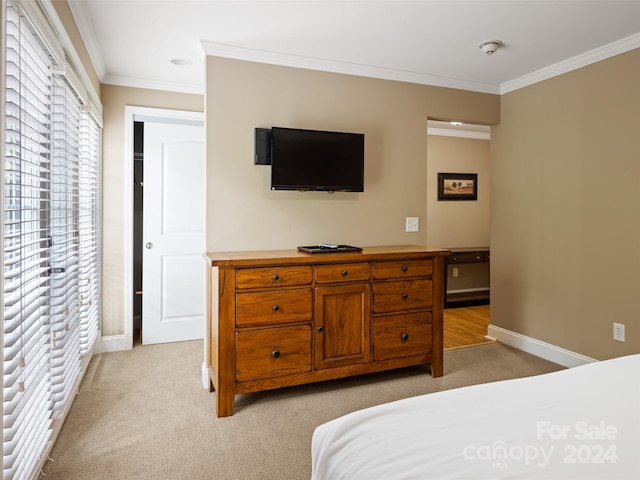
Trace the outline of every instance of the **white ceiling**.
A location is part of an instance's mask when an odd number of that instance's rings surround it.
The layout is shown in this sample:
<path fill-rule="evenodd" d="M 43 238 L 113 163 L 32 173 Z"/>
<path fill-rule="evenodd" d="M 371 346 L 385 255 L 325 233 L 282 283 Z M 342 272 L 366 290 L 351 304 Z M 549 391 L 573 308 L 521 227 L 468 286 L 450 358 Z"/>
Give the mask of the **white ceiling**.
<path fill-rule="evenodd" d="M 106 0 L 68 0 L 102 83 L 204 94 L 204 55 L 212 55 L 484 92 L 504 93 L 640 46 L 640 0 L 570 1 L 545 0 L 527 1 L 400 1 L 322 1 Z M 483 54 L 478 45 L 489 40 L 502 40 L 504 46 L 491 56 Z M 192 60 L 191 66 L 176 66 L 169 61 L 176 58 Z"/>

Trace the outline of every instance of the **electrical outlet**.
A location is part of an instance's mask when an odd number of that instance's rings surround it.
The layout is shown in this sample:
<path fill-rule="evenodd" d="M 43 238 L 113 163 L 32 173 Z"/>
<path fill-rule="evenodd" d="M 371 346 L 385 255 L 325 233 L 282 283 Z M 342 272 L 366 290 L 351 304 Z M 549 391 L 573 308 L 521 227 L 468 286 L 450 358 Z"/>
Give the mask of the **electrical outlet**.
<path fill-rule="evenodd" d="M 452 270 L 453 277 L 456 278 L 459 276 L 459 272 L 458 267 L 454 267 Z"/>
<path fill-rule="evenodd" d="M 618 323 L 614 322 L 613 325 L 613 339 L 617 341 L 624 342 L 625 342 L 625 325 L 623 324 Z"/>

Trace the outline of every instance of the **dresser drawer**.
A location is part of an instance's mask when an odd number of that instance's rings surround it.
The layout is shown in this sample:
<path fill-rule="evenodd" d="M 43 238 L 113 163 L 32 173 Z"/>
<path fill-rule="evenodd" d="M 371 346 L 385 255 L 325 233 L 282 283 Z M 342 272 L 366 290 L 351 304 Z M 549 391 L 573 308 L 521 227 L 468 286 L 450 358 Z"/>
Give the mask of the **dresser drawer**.
<path fill-rule="evenodd" d="M 432 305 L 432 281 L 429 279 L 415 279 L 417 280 L 396 281 L 373 284 L 373 313 L 383 313 L 430 308 Z"/>
<path fill-rule="evenodd" d="M 260 330 L 237 332 L 235 341 L 236 351 L 236 381 L 240 382 L 306 372 L 311 371 L 311 327 L 307 325 Z"/>
<path fill-rule="evenodd" d="M 351 281 L 368 281 L 370 278 L 370 264 L 367 262 L 362 262 L 360 263 L 341 264 L 329 265 L 320 265 L 315 268 L 315 279 L 317 283 L 331 283 Z"/>
<path fill-rule="evenodd" d="M 417 260 L 393 261 L 373 262 L 373 275 L 374 279 L 388 279 L 427 276 L 431 276 L 433 271 L 432 259 L 419 259 Z"/>
<path fill-rule="evenodd" d="M 272 324 L 280 324 L 306 321 L 310 321 L 312 317 L 312 289 L 296 289 L 294 290 L 279 290 L 263 292 L 240 293 L 236 295 L 236 326 L 240 327 L 245 326 Z"/>
<path fill-rule="evenodd" d="M 238 269 L 236 272 L 236 289 L 265 288 L 283 286 L 291 286 L 311 284 L 312 278 L 312 266 L 302 266 L 272 267 Z"/>
<path fill-rule="evenodd" d="M 373 318 L 373 341 L 374 361 L 378 361 L 423 354 L 430 353 L 432 348 L 432 318 L 430 312 L 421 312 L 403 315 L 393 315 Z"/>

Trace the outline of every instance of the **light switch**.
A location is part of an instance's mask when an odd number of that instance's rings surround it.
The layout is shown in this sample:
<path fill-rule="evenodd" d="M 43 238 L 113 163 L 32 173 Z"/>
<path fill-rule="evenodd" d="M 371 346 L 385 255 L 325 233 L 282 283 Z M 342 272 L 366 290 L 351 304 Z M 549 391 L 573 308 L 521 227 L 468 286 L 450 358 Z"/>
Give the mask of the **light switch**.
<path fill-rule="evenodd" d="M 406 232 L 418 232 L 419 230 L 419 218 L 417 217 L 406 217 Z"/>

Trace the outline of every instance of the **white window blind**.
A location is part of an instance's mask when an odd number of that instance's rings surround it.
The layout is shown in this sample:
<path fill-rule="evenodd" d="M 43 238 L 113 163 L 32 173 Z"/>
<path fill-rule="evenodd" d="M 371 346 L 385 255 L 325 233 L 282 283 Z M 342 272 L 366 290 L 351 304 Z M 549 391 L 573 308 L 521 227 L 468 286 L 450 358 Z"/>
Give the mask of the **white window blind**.
<path fill-rule="evenodd" d="M 99 332 L 100 314 L 99 228 L 100 168 L 100 127 L 96 120 L 96 109 L 84 104 L 87 98 L 77 74 L 60 64 L 60 47 L 53 44 L 55 37 L 46 28 L 44 40 L 40 29 L 48 23 L 40 17 L 33 23 L 21 7 L 22 3 L 31 16 L 38 14 L 37 2 L 9 2 L 5 11 L 5 86 L 3 192 L 4 249 L 2 258 L 3 394 L 3 480 L 29 480 L 35 476 L 50 443 L 52 421 L 69 408 L 79 382 L 82 355 L 90 354 Z"/>
<path fill-rule="evenodd" d="M 85 109 L 82 114 L 80 137 L 79 176 L 79 214 L 78 223 L 80 242 L 79 288 L 80 300 L 80 346 L 82 355 L 88 354 L 98 335 L 100 326 L 100 309 L 99 282 L 100 278 L 99 263 L 99 184 L 100 162 L 100 128 L 90 113 L 89 109 Z"/>
<path fill-rule="evenodd" d="M 75 96 L 63 78 L 55 77 L 53 81 L 52 110 L 52 139 L 50 220 L 51 236 L 51 285 L 50 296 L 51 312 L 50 316 L 52 397 L 54 414 L 63 410 L 72 393 L 80 371 L 79 320 L 79 240 L 78 219 L 79 197 L 79 163 L 80 107 Z"/>
<path fill-rule="evenodd" d="M 4 480 L 28 478 L 38 461 L 47 444 L 51 420 L 50 381 L 49 361 L 50 353 L 48 332 L 50 311 L 49 300 L 50 236 L 49 213 L 50 209 L 51 141 L 51 65 L 23 17 L 14 8 L 6 8 L 5 129 L 4 198 L 4 229 L 3 302 L 4 310 L 3 443 L 3 476 Z"/>

